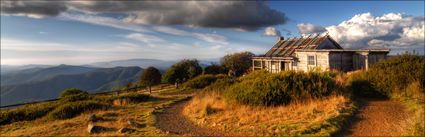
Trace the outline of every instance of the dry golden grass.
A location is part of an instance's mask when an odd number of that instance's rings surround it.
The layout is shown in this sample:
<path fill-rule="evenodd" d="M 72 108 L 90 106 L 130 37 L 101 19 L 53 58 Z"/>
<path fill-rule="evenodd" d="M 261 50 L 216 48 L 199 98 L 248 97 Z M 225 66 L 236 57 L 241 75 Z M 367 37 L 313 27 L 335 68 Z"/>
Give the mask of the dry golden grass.
<path fill-rule="evenodd" d="M 160 107 L 171 104 L 176 101 L 185 98 L 185 95 L 181 95 L 165 96 L 153 94 L 149 100 L 145 102 L 134 103 L 126 101 L 120 102 L 114 102 L 116 104 L 110 108 L 103 110 L 94 111 L 90 112 L 86 112 L 74 118 L 63 120 L 52 120 L 45 117 L 30 121 L 15 122 L 10 124 L 0 126 L 0 130 L 1 136 L 130 136 L 134 135 L 137 136 L 163 136 L 168 134 L 161 131 L 154 126 L 155 120 L 154 116 L 152 113 L 156 107 Z M 90 114 L 94 114 L 102 119 L 93 123 L 106 128 L 108 129 L 99 133 L 89 134 L 87 131 L 88 122 L 88 117 Z M 137 131 L 130 133 L 118 133 L 118 130 L 124 127 L 135 129 Z M 132 120 L 138 124 L 137 128 L 128 124 L 127 120 Z M 170 92 L 177 90 L 161 89 Z M 155 91 L 156 94 L 161 92 Z"/>
<path fill-rule="evenodd" d="M 224 130 L 230 130 L 243 133 L 250 135 L 258 135 L 262 136 L 267 135 L 286 135 L 305 134 L 305 131 L 312 127 L 320 125 L 326 121 L 339 115 L 341 110 L 345 109 L 349 104 L 349 100 L 342 96 L 335 95 L 319 100 L 312 100 L 300 103 L 292 103 L 286 106 L 268 107 L 258 107 L 234 104 L 227 104 L 217 93 L 213 92 L 206 95 L 194 97 L 192 101 L 184 108 L 184 114 L 197 124 L 203 126 L 212 127 Z"/>

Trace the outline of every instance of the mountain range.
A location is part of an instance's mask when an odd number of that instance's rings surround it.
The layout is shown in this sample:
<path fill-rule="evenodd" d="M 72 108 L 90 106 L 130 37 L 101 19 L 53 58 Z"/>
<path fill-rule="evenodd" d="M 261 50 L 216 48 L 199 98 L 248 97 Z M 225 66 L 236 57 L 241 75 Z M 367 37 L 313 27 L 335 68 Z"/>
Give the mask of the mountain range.
<path fill-rule="evenodd" d="M 109 90 L 115 86 L 122 86 L 130 82 L 136 82 L 143 70 L 141 67 L 125 67 L 103 68 L 95 68 L 78 66 L 60 65 L 53 67 L 40 69 L 38 68 L 32 68 L 19 71 L 9 74 L 1 75 L 1 80 L 2 84 L 1 89 L 1 106 L 3 106 L 20 103 L 52 99 L 57 98 L 61 91 L 70 88 L 77 88 L 93 93 Z"/>
<path fill-rule="evenodd" d="M 1 89 L 0 98 L 1 96 L 0 106 L 4 106 L 13 104 L 51 99 L 57 98 L 60 92 L 65 89 L 72 88 L 78 88 L 93 93 L 109 90 L 113 87 L 118 86 L 123 86 L 130 82 L 135 82 L 142 73 L 144 68 L 151 66 L 158 68 L 161 72 L 165 72 L 169 67 L 179 61 L 168 61 L 153 59 L 130 59 L 128 60 L 121 60 L 105 62 L 99 62 L 76 66 L 62 64 L 57 66 L 49 65 L 25 65 L 21 66 L 1 65 L 1 71 L 0 75 L 1 79 Z M 212 59 L 200 61 L 200 65 L 204 67 L 219 60 Z"/>

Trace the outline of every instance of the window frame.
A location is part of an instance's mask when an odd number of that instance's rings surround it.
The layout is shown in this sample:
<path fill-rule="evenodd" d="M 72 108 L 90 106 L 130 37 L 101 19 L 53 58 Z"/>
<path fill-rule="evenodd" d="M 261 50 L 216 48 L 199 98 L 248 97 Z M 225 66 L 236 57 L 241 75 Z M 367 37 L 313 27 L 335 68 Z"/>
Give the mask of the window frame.
<path fill-rule="evenodd" d="M 307 55 L 307 65 L 316 65 L 316 60 L 314 55 Z"/>

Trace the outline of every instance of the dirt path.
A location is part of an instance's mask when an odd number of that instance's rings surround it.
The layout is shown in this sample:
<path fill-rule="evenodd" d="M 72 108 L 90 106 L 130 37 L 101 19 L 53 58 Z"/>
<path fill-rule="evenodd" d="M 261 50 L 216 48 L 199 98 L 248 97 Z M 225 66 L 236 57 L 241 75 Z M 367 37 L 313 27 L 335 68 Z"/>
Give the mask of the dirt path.
<path fill-rule="evenodd" d="M 342 132 L 341 136 L 398 136 L 405 130 L 406 124 L 405 122 L 409 115 L 409 113 L 405 111 L 405 108 L 399 102 L 382 99 L 375 99 L 361 98 L 357 100 L 359 107 L 359 111 L 351 121 L 350 127 L 346 127 L 345 131 Z"/>
<path fill-rule="evenodd" d="M 219 131 L 214 129 L 201 128 L 194 124 L 182 114 L 182 111 L 184 107 L 188 101 L 183 101 L 174 105 L 167 109 L 163 112 L 156 115 L 156 121 L 155 126 L 161 130 L 180 135 L 189 136 L 241 136 L 233 133 L 224 133 L 223 131 Z"/>

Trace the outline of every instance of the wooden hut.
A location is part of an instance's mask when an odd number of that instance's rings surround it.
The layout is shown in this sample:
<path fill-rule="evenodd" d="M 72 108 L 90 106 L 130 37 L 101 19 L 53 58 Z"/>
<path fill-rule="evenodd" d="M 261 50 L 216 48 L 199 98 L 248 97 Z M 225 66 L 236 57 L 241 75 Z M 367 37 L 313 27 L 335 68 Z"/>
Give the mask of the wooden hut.
<path fill-rule="evenodd" d="M 274 73 L 286 70 L 307 71 L 312 69 L 329 70 L 350 71 L 360 69 L 368 69 L 370 65 L 382 59 L 385 59 L 390 50 L 382 48 L 351 50 L 345 50 L 334 40 L 327 34 L 322 36 L 318 35 L 312 36 L 313 35 L 297 38 L 291 38 L 286 40 L 282 37 L 279 38 L 277 42 L 266 54 L 253 57 L 253 70 L 259 70 L 264 69 L 270 72 Z"/>

